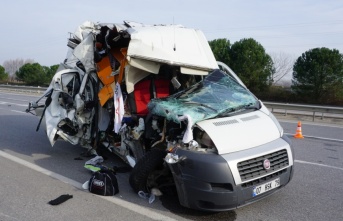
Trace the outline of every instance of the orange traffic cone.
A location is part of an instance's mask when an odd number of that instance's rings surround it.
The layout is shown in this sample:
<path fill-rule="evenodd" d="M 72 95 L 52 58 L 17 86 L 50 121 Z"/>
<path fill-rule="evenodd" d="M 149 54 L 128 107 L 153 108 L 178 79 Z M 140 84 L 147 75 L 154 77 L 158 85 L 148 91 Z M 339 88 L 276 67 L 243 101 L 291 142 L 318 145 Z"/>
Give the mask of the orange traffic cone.
<path fill-rule="evenodd" d="M 304 138 L 302 134 L 301 123 L 299 120 L 296 131 L 296 134 L 293 136 L 296 138 L 300 138 L 300 139 Z"/>

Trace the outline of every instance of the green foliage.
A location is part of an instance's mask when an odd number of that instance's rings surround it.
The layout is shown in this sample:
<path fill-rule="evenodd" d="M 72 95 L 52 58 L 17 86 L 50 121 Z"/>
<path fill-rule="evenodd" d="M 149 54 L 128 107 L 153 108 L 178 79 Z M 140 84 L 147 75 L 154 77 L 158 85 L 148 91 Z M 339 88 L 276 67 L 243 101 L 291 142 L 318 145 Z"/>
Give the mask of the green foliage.
<path fill-rule="evenodd" d="M 209 44 L 215 57 L 217 61 L 220 61 L 226 64 L 229 64 L 229 57 L 230 41 L 226 39 L 214 39 L 216 40 L 209 41 Z"/>
<path fill-rule="evenodd" d="M 58 67 L 58 65 L 54 65 L 50 67 L 42 66 L 41 65 L 37 63 L 32 63 L 34 64 L 27 63 L 22 66 L 16 73 L 17 78 L 22 81 L 30 85 L 45 85 L 49 84 L 52 78 Z"/>
<path fill-rule="evenodd" d="M 305 52 L 297 59 L 294 65 L 293 69 L 292 90 L 301 98 L 303 98 L 311 102 L 320 103 L 324 102 L 333 104 L 343 100 L 343 55 L 339 53 L 339 51 L 335 49 L 332 50 L 327 48 L 316 48 Z"/>
<path fill-rule="evenodd" d="M 264 47 L 252 38 L 247 39 L 243 39 L 239 41 L 234 43 L 231 47 L 229 51 L 229 65 L 241 79 L 252 92 L 257 93 L 255 92 L 265 91 L 271 85 L 272 81 L 272 76 L 274 72 L 273 62 L 271 58 L 265 51 Z"/>
<path fill-rule="evenodd" d="M 5 71 L 5 68 L 4 67 L 0 65 L 0 81 L 3 81 L 8 79 L 8 75 Z"/>
<path fill-rule="evenodd" d="M 49 84 L 51 80 L 55 74 L 59 66 L 60 65 L 54 65 L 50 66 L 50 67 L 47 72 L 47 76 L 49 80 Z"/>

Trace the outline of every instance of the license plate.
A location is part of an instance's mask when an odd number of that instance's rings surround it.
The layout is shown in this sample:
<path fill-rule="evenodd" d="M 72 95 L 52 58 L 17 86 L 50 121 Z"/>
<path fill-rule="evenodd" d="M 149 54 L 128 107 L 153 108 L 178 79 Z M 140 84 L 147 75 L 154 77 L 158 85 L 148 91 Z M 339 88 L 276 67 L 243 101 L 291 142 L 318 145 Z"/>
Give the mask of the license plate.
<path fill-rule="evenodd" d="M 276 178 L 278 179 L 273 180 L 258 186 L 254 187 L 253 188 L 253 194 L 252 192 L 253 197 L 257 196 L 264 193 L 276 188 L 280 186 L 280 178 Z"/>

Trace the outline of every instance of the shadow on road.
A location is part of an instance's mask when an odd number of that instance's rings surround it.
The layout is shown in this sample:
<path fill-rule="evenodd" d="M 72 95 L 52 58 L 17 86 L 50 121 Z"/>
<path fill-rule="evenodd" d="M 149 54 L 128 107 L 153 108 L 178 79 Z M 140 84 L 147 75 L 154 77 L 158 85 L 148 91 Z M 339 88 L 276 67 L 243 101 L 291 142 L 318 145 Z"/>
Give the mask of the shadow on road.
<path fill-rule="evenodd" d="M 175 194 L 173 195 L 169 194 L 167 195 L 163 195 L 159 198 L 162 203 L 162 206 L 169 210 L 169 211 L 182 217 L 187 219 L 196 220 L 200 220 L 200 221 L 204 220 L 209 221 L 207 220 L 212 220 L 221 221 L 219 220 L 231 221 L 236 220 L 236 212 L 234 211 L 222 212 L 205 212 L 186 208 L 180 205 L 177 195 Z"/>

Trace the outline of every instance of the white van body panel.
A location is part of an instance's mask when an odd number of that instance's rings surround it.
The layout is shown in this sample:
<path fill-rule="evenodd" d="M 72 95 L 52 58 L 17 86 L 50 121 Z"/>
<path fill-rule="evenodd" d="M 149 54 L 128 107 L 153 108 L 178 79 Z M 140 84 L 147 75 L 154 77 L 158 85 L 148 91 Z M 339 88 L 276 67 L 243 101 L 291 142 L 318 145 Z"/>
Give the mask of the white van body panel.
<path fill-rule="evenodd" d="M 208 71 L 219 68 L 206 39 L 203 33 L 199 30 L 172 25 L 167 25 L 165 26 L 149 26 L 129 28 L 128 31 L 131 37 L 128 49 L 128 56 L 131 57 L 136 58 L 174 65 L 178 65 L 199 70 L 206 70 Z"/>
<path fill-rule="evenodd" d="M 196 124 L 201 128 L 210 136 L 216 147 L 220 155 L 231 153 L 248 149 L 256 147 L 260 145 L 268 143 L 281 137 L 278 129 L 273 120 L 269 116 L 264 113 L 260 111 L 255 111 L 248 113 L 229 117 L 213 119 L 202 121 Z"/>

